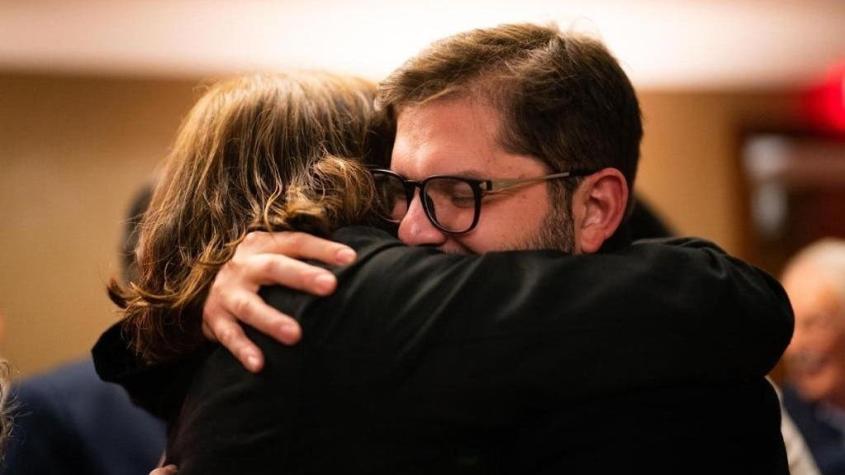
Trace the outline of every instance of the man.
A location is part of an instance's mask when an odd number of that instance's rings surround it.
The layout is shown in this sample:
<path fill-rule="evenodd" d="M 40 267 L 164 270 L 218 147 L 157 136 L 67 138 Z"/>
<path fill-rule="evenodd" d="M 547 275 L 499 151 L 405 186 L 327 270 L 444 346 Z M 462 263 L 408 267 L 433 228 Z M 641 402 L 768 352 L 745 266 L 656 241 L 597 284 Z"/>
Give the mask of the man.
<path fill-rule="evenodd" d="M 417 181 L 432 175 L 459 175 L 474 178 L 534 178 L 569 170 L 594 172 L 586 176 L 571 176 L 535 181 L 500 195 L 485 197 L 479 222 L 471 231 L 459 234 L 444 232 L 430 222 L 420 200 L 414 198 L 399 222 L 398 235 L 405 244 L 433 246 L 446 252 L 475 253 L 520 249 L 554 249 L 575 253 L 595 253 L 607 242 L 608 248 L 626 240 L 626 230 L 620 226 L 632 204 L 627 201 L 635 179 L 642 129 L 639 106 L 633 87 L 615 60 L 598 41 L 572 35 L 561 35 L 555 28 L 530 25 L 513 25 L 473 31 L 442 40 L 408 62 L 382 83 L 380 101 L 398 123 L 390 169 Z M 242 245 L 232 262 L 222 269 L 205 307 L 204 332 L 227 346 L 252 370 L 260 369 L 261 354 L 245 337 L 234 316 L 283 342 L 292 343 L 300 337 L 296 322 L 267 307 L 254 294 L 260 284 L 276 283 L 326 296 L 336 285 L 333 274 L 271 253 L 321 260 L 330 264 L 348 264 L 354 255 L 352 249 L 296 233 L 269 238 L 258 233 Z"/>
<path fill-rule="evenodd" d="M 804 437 L 823 475 L 845 474 L 845 241 L 837 239 L 825 239 L 811 245 L 800 252 L 789 262 L 783 276 L 783 283 L 793 304 L 796 322 L 794 337 L 785 354 L 787 364 L 789 385 L 784 389 L 784 404 Z"/>
<path fill-rule="evenodd" d="M 290 351 L 316 352 L 327 328 L 353 332 L 328 335 L 337 348 L 374 343 L 389 356 L 339 370 L 345 359 L 317 356 L 334 377 L 308 372 L 315 385 L 338 378 L 356 389 L 349 401 L 337 400 L 338 388 L 329 385 L 310 400 L 337 403 L 317 405 L 343 421 L 367 422 L 352 406 L 375 418 L 373 432 L 396 451 L 381 451 L 375 461 L 427 457 L 475 472 L 502 464 L 512 471 L 570 470 L 574 473 L 624 467 L 662 472 L 784 473 L 783 448 L 777 430 L 777 401 L 762 377 L 789 336 L 781 325 L 790 319 L 761 297 L 755 272 L 705 245 L 694 244 L 680 252 L 626 245 L 623 223 L 635 174 L 641 130 L 638 105 L 631 85 L 615 61 L 599 43 L 529 24 L 474 31 L 444 40 L 412 60 L 385 82 L 380 99 L 398 123 L 390 172 L 375 173 L 404 243 L 420 246 L 418 254 L 440 250 L 459 255 L 518 249 L 551 249 L 577 254 L 611 251 L 592 257 L 537 253 L 513 263 L 515 254 L 491 253 L 469 270 L 445 272 L 437 265 L 379 269 L 397 274 L 391 289 L 364 287 L 347 268 L 348 286 L 321 304 L 269 290 L 270 307 L 253 294 L 261 284 L 277 282 L 324 295 L 334 290 L 335 275 L 272 253 L 348 264 L 351 249 L 300 234 L 252 234 L 218 276 L 205 307 L 205 334 L 216 337 L 253 371 L 263 364 L 261 351 L 248 340 L 232 315 L 288 344 L 300 339 L 298 323 L 278 313 L 278 307 L 298 315 L 336 305 L 331 322 L 309 317 L 311 337 Z M 215 391 L 213 383 L 201 389 L 210 396 L 237 396 L 239 410 L 255 411 L 291 396 L 276 372 L 289 359 L 262 336 L 252 333 L 274 362 L 271 373 L 245 382 L 250 392 Z M 396 398 L 355 386 L 359 372 L 369 377 L 395 360 L 405 383 L 385 389 Z M 417 424 L 399 423 L 395 437 L 407 443 L 415 427 L 426 441 L 417 452 L 401 452 L 408 444 L 388 444 L 385 413 L 402 421 L 416 417 Z M 361 327 L 359 308 L 383 314 L 385 306 L 408 319 Z M 218 426 L 205 432 L 230 435 L 244 429 L 237 419 Z M 734 353 L 749 339 L 770 349 L 762 353 Z M 726 315 L 728 331 L 712 331 L 710 319 Z M 275 378 L 280 393 L 257 390 L 266 378 Z M 466 319 L 448 318 L 442 307 L 458 307 Z M 502 274 L 489 284 L 475 278 L 478 267 L 483 275 Z M 342 454 L 363 464 L 373 461 L 348 450 Z M 362 259 L 378 259 L 378 249 L 364 248 Z M 334 428 L 341 436 L 353 433 L 349 422 Z M 453 264 L 463 258 L 439 255 L 435 260 Z M 188 424 L 183 449 L 197 435 Z M 365 436 L 345 438 L 353 449 Z M 226 362 L 226 375 L 243 378 Z M 718 426 L 729 435 L 715 440 Z M 202 397 L 185 406 L 202 407 Z M 336 453 L 317 462 L 331 464 Z"/>

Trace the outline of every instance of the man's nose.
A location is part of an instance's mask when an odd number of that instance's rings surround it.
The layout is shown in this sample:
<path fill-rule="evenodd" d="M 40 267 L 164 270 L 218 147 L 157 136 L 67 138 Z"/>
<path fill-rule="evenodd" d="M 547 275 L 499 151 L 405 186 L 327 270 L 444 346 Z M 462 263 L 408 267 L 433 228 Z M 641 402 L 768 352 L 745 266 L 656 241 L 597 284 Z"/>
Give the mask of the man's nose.
<path fill-rule="evenodd" d="M 421 245 L 440 246 L 447 240 L 447 235 L 434 226 L 428 218 L 422 204 L 422 201 L 417 192 L 410 204 L 407 212 L 400 222 L 398 230 L 398 237 L 404 244 L 415 246 Z"/>

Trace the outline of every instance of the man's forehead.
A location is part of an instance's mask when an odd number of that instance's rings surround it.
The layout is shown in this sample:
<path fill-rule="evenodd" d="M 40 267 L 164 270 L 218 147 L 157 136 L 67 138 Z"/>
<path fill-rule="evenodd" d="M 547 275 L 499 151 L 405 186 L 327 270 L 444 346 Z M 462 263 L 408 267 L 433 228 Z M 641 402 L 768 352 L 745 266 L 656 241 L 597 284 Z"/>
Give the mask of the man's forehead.
<path fill-rule="evenodd" d="M 465 176 L 489 176 L 491 169 L 508 170 L 520 165 L 511 159 L 498 140 L 499 113 L 492 108 L 477 100 L 465 98 L 451 98 L 432 101 L 424 104 L 405 107 L 398 115 L 397 132 L 390 168 L 413 179 L 438 174 L 453 174 Z"/>

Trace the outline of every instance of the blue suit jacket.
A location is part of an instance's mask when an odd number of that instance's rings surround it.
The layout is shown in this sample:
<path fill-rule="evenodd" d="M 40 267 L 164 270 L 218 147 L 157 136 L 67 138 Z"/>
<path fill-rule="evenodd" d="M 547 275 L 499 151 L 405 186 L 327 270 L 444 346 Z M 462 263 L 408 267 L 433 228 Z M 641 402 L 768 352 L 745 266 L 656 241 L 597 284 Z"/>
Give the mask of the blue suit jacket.
<path fill-rule="evenodd" d="M 825 475 L 845 475 L 845 432 L 838 428 L 822 417 L 817 404 L 804 401 L 792 387 L 786 386 L 784 390 L 784 405 L 804 438 L 821 472 Z"/>
<path fill-rule="evenodd" d="M 103 382 L 97 377 L 90 358 L 55 369 L 46 374 L 27 379 L 17 384 L 13 391 L 13 431 L 4 466 L 0 471 L 4 474 L 48 474 L 52 475 L 71 474 L 97 475 L 102 474 L 147 474 L 157 464 L 165 445 L 165 429 L 163 423 L 131 403 L 125 391 L 117 385 Z"/>

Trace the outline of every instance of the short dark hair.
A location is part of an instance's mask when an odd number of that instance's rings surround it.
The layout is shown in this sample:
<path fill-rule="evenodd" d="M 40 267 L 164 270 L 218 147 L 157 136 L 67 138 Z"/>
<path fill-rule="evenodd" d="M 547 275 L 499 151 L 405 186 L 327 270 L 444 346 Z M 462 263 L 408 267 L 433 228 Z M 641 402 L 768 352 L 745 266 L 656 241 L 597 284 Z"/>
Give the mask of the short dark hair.
<path fill-rule="evenodd" d="M 500 140 L 506 151 L 538 157 L 556 172 L 574 168 L 595 170 L 608 167 L 620 169 L 632 190 L 636 174 L 642 130 L 641 114 L 637 98 L 629 79 L 609 51 L 597 40 L 572 33 L 562 33 L 557 27 L 528 24 L 509 24 L 492 28 L 471 30 L 438 41 L 394 72 L 380 86 L 377 102 L 395 116 L 403 108 L 446 97 L 478 96 L 487 101 L 501 113 Z"/>

